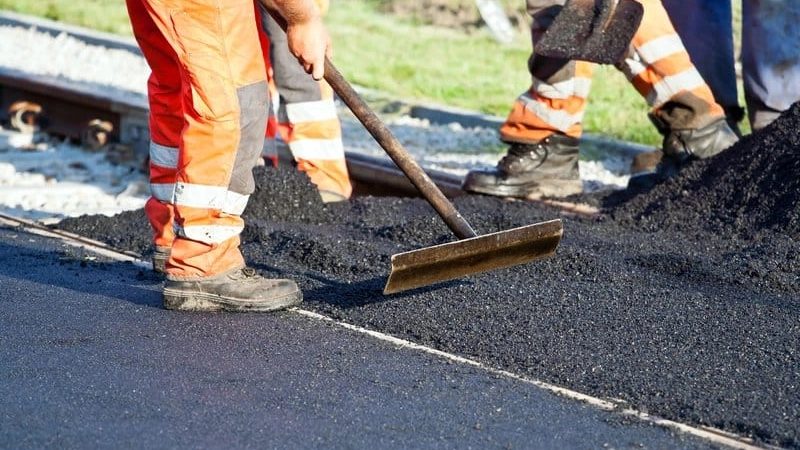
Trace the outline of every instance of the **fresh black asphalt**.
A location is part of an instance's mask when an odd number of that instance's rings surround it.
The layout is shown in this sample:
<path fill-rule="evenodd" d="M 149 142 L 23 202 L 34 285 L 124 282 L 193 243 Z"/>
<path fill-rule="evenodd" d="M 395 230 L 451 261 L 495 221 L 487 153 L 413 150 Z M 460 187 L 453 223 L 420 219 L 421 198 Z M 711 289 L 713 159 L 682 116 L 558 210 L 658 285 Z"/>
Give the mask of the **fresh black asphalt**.
<path fill-rule="evenodd" d="M 160 308 L 160 281 L 140 266 L 108 258 L 15 227 L 1 226 L 0 231 L 0 383 L 0 449 L 170 448 L 279 449 L 411 449 L 415 448 L 474 449 L 721 448 L 706 441 L 553 394 L 530 383 L 386 341 L 294 311 L 265 314 L 181 313 Z"/>

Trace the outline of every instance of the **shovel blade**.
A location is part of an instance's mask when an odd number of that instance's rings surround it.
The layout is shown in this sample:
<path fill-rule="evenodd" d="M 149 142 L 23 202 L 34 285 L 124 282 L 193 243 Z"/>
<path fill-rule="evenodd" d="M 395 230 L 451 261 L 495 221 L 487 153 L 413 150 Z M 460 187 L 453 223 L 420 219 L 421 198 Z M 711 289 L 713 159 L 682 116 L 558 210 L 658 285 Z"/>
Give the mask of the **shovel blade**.
<path fill-rule="evenodd" d="M 398 254 L 392 256 L 392 269 L 384 290 L 384 294 L 391 294 L 469 275 L 517 265 L 544 258 L 555 253 L 563 232 L 563 228 L 560 218 L 549 221 L 430 247 Z"/>
<path fill-rule="evenodd" d="M 535 53 L 546 57 L 593 62 L 603 64 L 615 64 L 622 60 L 627 52 L 632 39 L 640 25 L 643 14 L 643 6 L 635 0 L 568 0 L 534 48 Z"/>

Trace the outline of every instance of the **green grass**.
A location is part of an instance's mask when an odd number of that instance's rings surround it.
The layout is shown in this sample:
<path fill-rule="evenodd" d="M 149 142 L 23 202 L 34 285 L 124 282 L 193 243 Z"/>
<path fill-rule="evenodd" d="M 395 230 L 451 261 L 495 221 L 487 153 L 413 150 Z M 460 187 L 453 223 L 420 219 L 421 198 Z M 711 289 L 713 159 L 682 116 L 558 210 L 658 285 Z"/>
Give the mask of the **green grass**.
<path fill-rule="evenodd" d="M 526 68 L 528 52 L 524 45 L 502 46 L 495 42 L 487 32 L 472 35 L 449 29 L 417 25 L 407 22 L 400 22 L 387 15 L 377 14 L 361 2 L 343 1 L 335 5 L 327 19 L 334 42 L 334 61 L 350 81 L 356 84 L 396 94 L 402 97 L 425 100 L 492 114 L 506 115 L 515 97 L 528 86 L 529 78 Z"/>
<path fill-rule="evenodd" d="M 456 30 L 422 25 L 379 14 L 367 3 L 360 1 L 341 1 L 334 5 L 327 20 L 334 42 L 334 62 L 351 82 L 398 96 L 447 105 L 503 117 L 508 113 L 515 98 L 529 87 L 530 79 L 526 65 L 530 50 L 529 36 L 520 32 L 512 46 L 499 44 L 484 30 L 471 34 Z M 646 103 L 614 68 L 601 67 L 597 72 L 584 123 L 587 132 L 653 145 L 660 144 L 660 137 L 646 118 Z"/>
<path fill-rule="evenodd" d="M 503 117 L 507 114 L 515 98 L 528 87 L 530 80 L 526 67 L 530 46 L 527 33 L 519 33 L 512 45 L 503 45 L 494 41 L 484 28 L 470 34 L 463 31 L 422 25 L 411 21 L 401 21 L 377 10 L 380 0 L 341 0 L 334 2 L 326 20 L 334 42 L 334 63 L 351 83 L 386 93 L 394 98 L 440 104 Z M 647 107 L 644 101 L 619 72 L 608 66 L 598 68 L 584 119 L 584 128 L 588 132 L 650 145 L 659 145 L 660 137 L 646 117 Z M 0 8 L 123 35 L 131 34 L 123 0 L 88 0 L 80 1 L 58 0 L 0 0 Z"/>

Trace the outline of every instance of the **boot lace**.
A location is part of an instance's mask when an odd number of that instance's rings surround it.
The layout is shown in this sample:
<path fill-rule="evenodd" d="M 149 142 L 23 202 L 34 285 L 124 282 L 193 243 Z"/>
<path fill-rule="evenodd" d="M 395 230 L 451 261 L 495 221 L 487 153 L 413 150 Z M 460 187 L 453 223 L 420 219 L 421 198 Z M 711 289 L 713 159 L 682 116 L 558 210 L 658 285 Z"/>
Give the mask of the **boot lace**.
<path fill-rule="evenodd" d="M 253 268 L 245 267 L 240 270 L 232 273 L 229 276 L 229 278 L 235 281 L 247 281 L 258 276 L 257 272 Z"/>
<path fill-rule="evenodd" d="M 548 152 L 544 145 L 540 144 L 512 144 L 509 148 L 507 154 L 498 162 L 498 168 L 506 172 L 514 172 L 517 170 L 532 170 L 529 166 L 530 162 L 537 161 L 537 166 L 542 164 L 546 161 Z"/>

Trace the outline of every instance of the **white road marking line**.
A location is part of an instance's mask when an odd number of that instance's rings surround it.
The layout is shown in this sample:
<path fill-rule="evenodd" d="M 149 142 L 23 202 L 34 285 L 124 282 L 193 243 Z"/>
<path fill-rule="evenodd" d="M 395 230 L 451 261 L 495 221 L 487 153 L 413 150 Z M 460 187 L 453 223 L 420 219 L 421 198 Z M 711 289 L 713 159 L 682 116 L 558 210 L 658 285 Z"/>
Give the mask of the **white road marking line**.
<path fill-rule="evenodd" d="M 735 449 L 744 450 L 761 450 L 770 449 L 776 447 L 759 447 L 747 442 L 746 438 L 740 437 L 724 431 L 708 427 L 700 428 L 655 416 L 626 407 L 622 403 L 606 400 L 541 381 L 529 378 L 503 370 L 491 367 L 474 360 L 445 352 L 383 333 L 333 319 L 315 312 L 295 307 L 290 310 L 311 318 L 333 323 L 346 329 L 360 333 L 396 345 L 401 348 L 408 348 L 426 353 L 459 363 L 472 366 L 488 372 L 520 381 L 537 387 L 561 396 L 588 404 L 602 410 L 614 412 L 652 424 L 673 429 Z"/>

